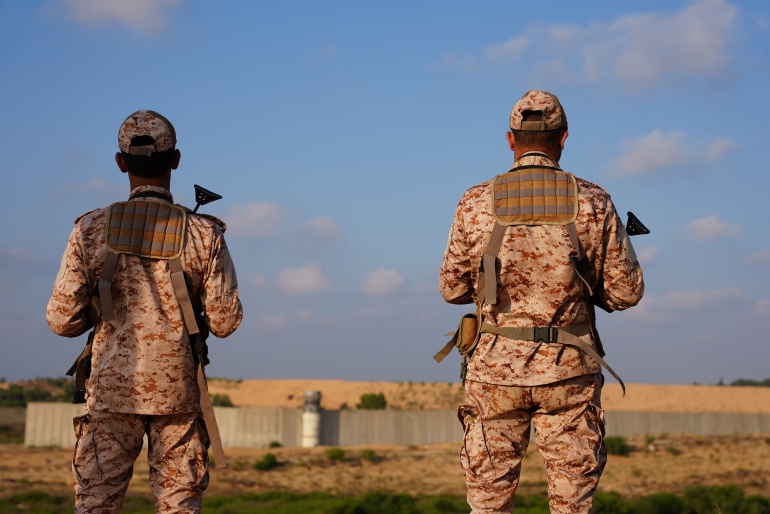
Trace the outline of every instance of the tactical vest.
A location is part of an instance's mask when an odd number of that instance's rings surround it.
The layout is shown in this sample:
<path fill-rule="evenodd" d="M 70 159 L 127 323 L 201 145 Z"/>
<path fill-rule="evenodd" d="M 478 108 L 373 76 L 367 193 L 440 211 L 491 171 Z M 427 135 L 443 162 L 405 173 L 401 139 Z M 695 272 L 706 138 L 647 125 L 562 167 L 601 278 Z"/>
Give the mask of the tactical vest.
<path fill-rule="evenodd" d="M 209 363 L 205 338 L 201 331 L 207 332 L 204 321 L 198 321 L 202 308 L 199 303 L 191 300 L 185 281 L 184 272 L 180 258 L 183 252 L 186 232 L 188 210 L 181 206 L 149 199 L 142 198 L 113 204 L 108 209 L 104 237 L 107 253 L 98 284 L 98 293 L 92 297 L 91 318 L 94 323 L 99 319 L 109 321 L 115 318 L 112 297 L 112 282 L 119 254 L 135 255 L 144 259 L 164 260 L 168 262 L 171 280 L 188 334 L 195 363 L 201 410 L 209 436 L 217 468 L 227 467 L 220 435 L 207 385 L 204 367 Z M 68 372 L 69 376 L 75 375 L 76 404 L 85 402 L 86 381 L 90 375 L 90 363 L 94 331 L 91 331 L 84 349 Z M 152 193 L 141 196 L 156 196 Z"/>
<path fill-rule="evenodd" d="M 592 301 L 593 291 L 586 279 L 589 264 L 577 234 L 575 223 L 579 209 L 577 180 L 574 176 L 556 167 L 537 165 L 516 167 L 494 178 L 491 184 L 491 205 L 495 221 L 489 243 L 483 254 L 478 276 L 478 287 L 474 296 L 476 313 L 463 316 L 457 331 L 448 333 L 452 338 L 433 358 L 440 363 L 449 353 L 453 347 L 457 347 L 463 357 L 461 377 L 465 377 L 468 359 L 477 345 L 483 333 L 497 334 L 510 339 L 549 343 L 557 343 L 578 348 L 610 372 L 619 382 L 625 395 L 625 387 L 623 381 L 603 359 L 604 353 L 596 328 L 594 306 Z M 569 236 L 577 255 L 571 257 L 571 264 L 582 283 L 588 322 L 559 327 L 498 327 L 483 321 L 482 311 L 484 303 L 492 305 L 497 304 L 498 270 L 498 256 L 507 227 L 517 225 L 562 225 Z M 590 336 L 591 345 L 582 340 L 583 336 Z"/>

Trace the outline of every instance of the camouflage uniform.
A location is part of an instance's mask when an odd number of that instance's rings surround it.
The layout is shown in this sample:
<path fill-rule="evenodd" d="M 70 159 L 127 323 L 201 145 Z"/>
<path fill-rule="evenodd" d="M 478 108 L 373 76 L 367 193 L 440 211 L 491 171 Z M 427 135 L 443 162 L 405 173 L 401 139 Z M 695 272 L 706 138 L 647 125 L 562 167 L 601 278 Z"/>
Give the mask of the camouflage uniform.
<path fill-rule="evenodd" d="M 469 361 L 464 383 L 470 403 L 459 407 L 459 416 L 466 433 L 461 459 L 466 476 L 468 499 L 474 513 L 511 512 L 521 464 L 529 441 L 530 423 L 536 427 L 536 443 L 546 462 L 552 513 L 592 513 L 591 501 L 606 459 L 603 443 L 603 415 L 600 398 L 602 379 L 599 365 L 576 348 L 559 344 L 509 339 L 485 332 Z M 496 305 L 484 304 L 483 319 L 499 327 L 559 327 L 587 322 L 583 284 L 569 261 L 577 253 L 564 225 L 517 225 L 508 227 L 498 256 L 501 263 Z M 618 311 L 637 304 L 644 291 L 642 272 L 610 196 L 598 186 L 579 178 L 578 213 L 575 225 L 590 265 L 588 280 L 593 288 L 603 280 L 600 296 L 608 306 Z M 440 273 L 439 289 L 446 302 L 469 303 L 478 285 L 478 271 L 495 222 L 490 206 L 491 180 L 469 188 L 458 204 Z M 529 152 L 520 156 L 514 166 L 559 166 L 544 153 Z"/>
<path fill-rule="evenodd" d="M 76 445 L 73 463 L 76 493 L 76 512 L 119 512 L 134 462 L 142 447 L 143 437 L 147 433 L 151 482 L 158 512 L 196 512 L 200 510 L 201 496 L 208 483 L 208 437 L 200 412 L 196 368 L 187 331 L 170 277 L 168 261 L 120 254 L 112 283 L 115 319 L 96 321 L 92 355 L 92 367 L 87 386 L 86 415 L 75 419 Z M 223 236 L 224 224 L 213 218 L 189 213 L 181 261 L 191 299 L 201 299 L 207 327 L 217 337 L 226 337 L 238 327 L 243 316 L 234 267 Z M 95 324 L 89 317 L 89 307 L 100 276 L 107 251 L 104 239 L 107 212 L 106 208 L 88 212 L 77 219 L 69 240 L 47 309 L 49 327 L 59 335 L 70 337 L 81 335 Z M 163 187 L 141 186 L 131 191 L 131 198 L 148 193 L 155 196 L 152 201 L 174 203 L 171 193 Z"/>

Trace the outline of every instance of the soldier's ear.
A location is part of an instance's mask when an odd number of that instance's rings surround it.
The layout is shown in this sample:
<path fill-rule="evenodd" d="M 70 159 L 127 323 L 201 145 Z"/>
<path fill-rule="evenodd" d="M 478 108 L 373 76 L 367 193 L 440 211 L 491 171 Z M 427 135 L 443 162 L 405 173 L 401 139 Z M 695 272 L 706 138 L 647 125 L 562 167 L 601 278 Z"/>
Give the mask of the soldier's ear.
<path fill-rule="evenodd" d="M 128 172 L 128 169 L 124 160 L 123 156 L 121 152 L 117 152 L 115 156 L 115 160 L 121 172 L 126 173 Z"/>
<path fill-rule="evenodd" d="M 180 161 L 181 157 L 181 153 L 178 149 L 176 150 L 175 150 L 171 165 L 171 170 L 175 170 L 178 168 Z"/>
<path fill-rule="evenodd" d="M 511 151 L 515 151 L 515 140 L 514 135 L 512 131 L 508 131 L 506 134 L 506 137 Z"/>
<path fill-rule="evenodd" d="M 565 142 L 568 136 L 569 132 L 565 130 L 561 138 L 560 143 L 561 150 L 563 150 L 565 145 Z"/>

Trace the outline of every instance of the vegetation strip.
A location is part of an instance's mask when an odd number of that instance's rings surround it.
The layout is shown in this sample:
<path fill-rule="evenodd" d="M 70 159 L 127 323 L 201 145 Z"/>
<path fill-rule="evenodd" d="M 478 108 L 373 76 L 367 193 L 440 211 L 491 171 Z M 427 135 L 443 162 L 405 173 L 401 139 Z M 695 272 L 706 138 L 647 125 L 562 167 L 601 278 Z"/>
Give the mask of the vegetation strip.
<path fill-rule="evenodd" d="M 204 512 L 216 514 L 232 513 L 247 514 L 255 513 L 276 514 L 442 514 L 465 513 L 469 510 L 464 498 L 448 496 L 423 496 L 418 498 L 404 494 L 370 492 L 357 497 L 341 497 L 326 493 L 297 494 L 285 492 L 266 492 L 268 493 L 225 496 L 211 496 L 204 499 Z M 770 499 L 759 495 L 746 496 L 740 487 L 733 485 L 711 487 L 697 486 L 689 488 L 681 495 L 669 493 L 659 493 L 633 499 L 625 499 L 616 493 L 598 493 L 595 500 L 596 514 L 709 514 L 720 513 L 743 514 L 770 514 Z M 73 505 L 71 498 L 51 495 L 42 491 L 33 490 L 13 495 L 0 501 L 0 512 L 11 514 L 55 514 L 72 512 Z M 549 514 L 547 497 L 532 494 L 517 497 L 515 510 L 516 514 Z M 149 513 L 154 512 L 152 500 L 141 496 L 129 496 L 120 512 L 132 514 Z"/>

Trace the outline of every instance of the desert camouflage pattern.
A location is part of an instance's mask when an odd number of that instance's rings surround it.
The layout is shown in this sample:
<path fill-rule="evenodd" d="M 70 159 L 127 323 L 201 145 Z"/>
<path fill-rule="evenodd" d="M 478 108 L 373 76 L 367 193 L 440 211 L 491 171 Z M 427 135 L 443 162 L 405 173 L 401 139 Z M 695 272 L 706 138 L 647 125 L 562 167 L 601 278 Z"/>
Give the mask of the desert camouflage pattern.
<path fill-rule="evenodd" d="M 174 291 L 167 261 L 122 254 L 118 258 L 112 285 L 115 320 L 97 322 L 93 344 L 91 376 L 87 382 L 87 410 L 150 415 L 162 415 L 199 412 L 199 393 L 196 381 L 196 369 L 185 324 Z M 199 299 L 205 312 L 205 322 L 209 331 L 219 337 L 226 337 L 238 327 L 242 318 L 242 309 L 238 294 L 236 273 L 220 226 L 209 218 L 190 213 L 187 217 L 186 238 L 181 259 L 192 301 Z M 77 219 L 69 240 L 47 309 L 48 324 L 56 334 L 72 337 L 82 334 L 93 326 L 93 314 L 89 315 L 91 296 L 96 290 L 107 250 L 104 240 L 107 208 L 89 212 Z M 143 186 L 133 190 L 132 194 L 148 190 L 163 193 L 172 201 L 170 192 L 160 187 Z"/>
<path fill-rule="evenodd" d="M 135 112 L 128 116 L 119 129 L 118 139 L 120 150 L 123 152 L 130 153 L 131 140 L 135 137 L 142 136 L 148 136 L 153 138 L 155 142 L 155 152 L 162 152 L 175 147 L 177 141 L 174 127 L 165 117 L 154 111 L 148 110 L 141 110 Z"/>
<path fill-rule="evenodd" d="M 530 424 L 535 426 L 535 442 L 545 461 L 551 514 L 593 514 L 592 500 L 606 462 L 606 452 L 603 441 L 604 431 L 603 412 L 600 401 L 602 376 L 595 374 L 577 377 L 546 386 L 525 387 L 505 386 L 468 381 L 464 383 L 469 403 L 458 407 L 458 416 L 464 427 L 464 442 L 461 452 L 461 461 L 468 488 L 467 499 L 473 514 L 510 513 L 514 505 L 514 494 L 519 483 L 521 464 L 530 441 Z"/>
<path fill-rule="evenodd" d="M 570 257 L 578 254 L 564 226 L 533 226 L 518 225 L 508 227 L 499 255 L 501 265 L 497 301 L 493 306 L 485 302 L 483 310 L 484 321 L 500 327 L 558 327 L 588 322 L 584 293 L 584 286 L 570 263 Z M 598 186 L 578 178 L 578 213 L 575 222 L 578 234 L 591 266 L 587 279 L 593 288 L 603 279 L 600 295 L 612 309 L 622 310 L 634 305 L 641 299 L 644 289 L 642 272 L 620 219 L 608 193 Z M 472 381 L 498 385 L 530 386 L 554 383 L 582 375 L 599 373 L 599 365 L 578 349 L 558 344 L 511 340 L 498 335 L 484 333 L 469 362 L 466 378 Z M 491 206 L 491 180 L 468 189 L 459 202 L 450 232 L 439 279 L 439 290 L 447 303 L 470 304 L 478 281 L 478 271 L 495 222 Z M 543 154 L 530 152 L 520 157 L 515 166 L 532 165 L 558 167 L 556 163 Z"/>
<path fill-rule="evenodd" d="M 209 482 L 207 449 L 209 442 L 205 426 L 197 413 L 151 416 L 90 411 L 87 415 L 73 419 L 77 439 L 72 466 L 76 494 L 74 513 L 79 514 L 98 514 L 119 513 L 133 470 L 133 464 L 142 450 L 143 438 L 146 432 L 149 442 L 148 446 L 149 480 L 156 500 L 155 513 L 198 513 L 201 509 L 203 493 Z"/>
<path fill-rule="evenodd" d="M 525 93 L 516 103 L 512 109 L 510 117 L 510 128 L 513 130 L 528 130 L 539 131 L 561 129 L 567 129 L 568 127 L 566 115 L 557 97 L 548 92 L 536 90 L 530 90 Z M 538 111 L 542 112 L 543 118 L 543 122 L 523 122 L 523 111 Z"/>

